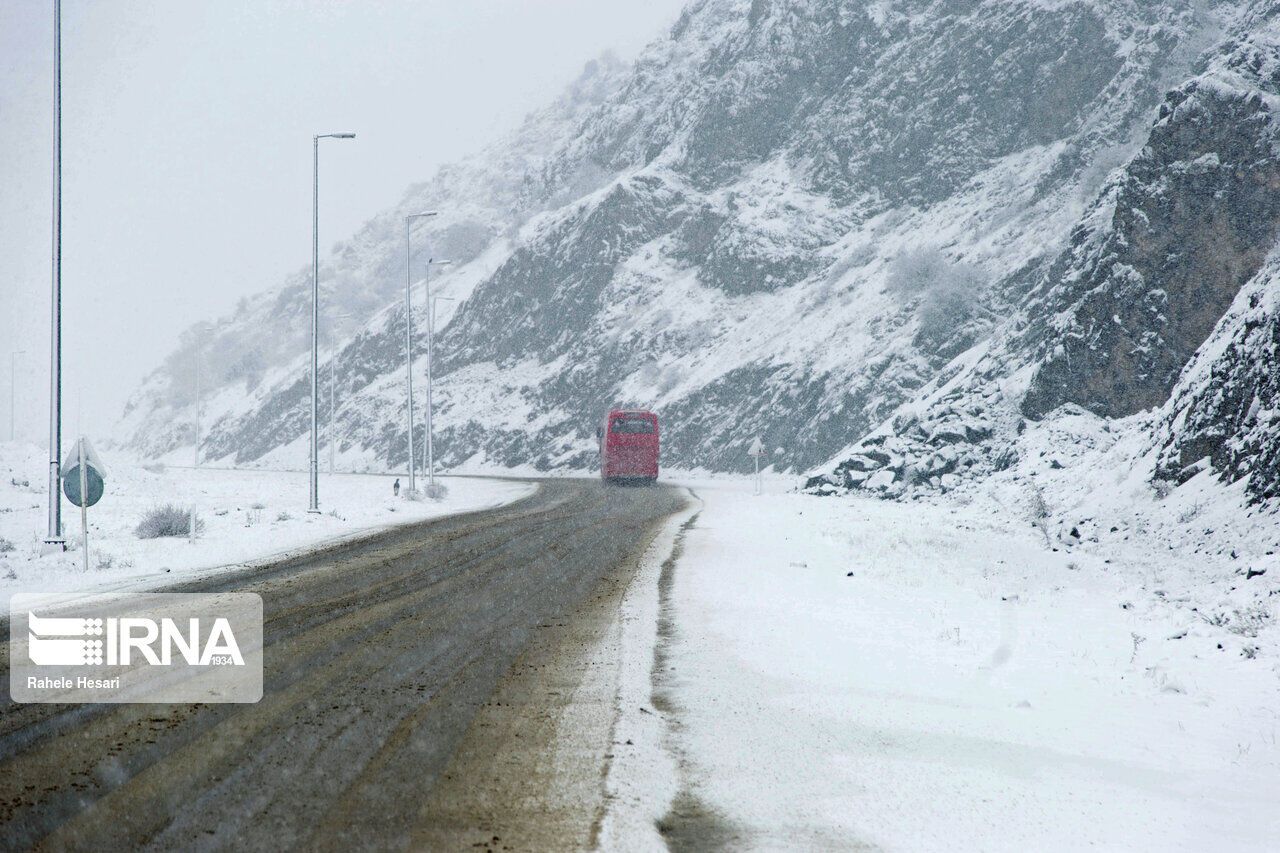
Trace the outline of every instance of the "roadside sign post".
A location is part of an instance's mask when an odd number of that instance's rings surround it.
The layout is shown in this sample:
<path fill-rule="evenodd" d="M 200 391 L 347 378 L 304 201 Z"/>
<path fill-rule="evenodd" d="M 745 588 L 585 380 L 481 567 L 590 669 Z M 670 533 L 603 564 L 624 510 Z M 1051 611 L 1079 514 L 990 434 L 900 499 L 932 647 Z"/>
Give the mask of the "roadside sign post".
<path fill-rule="evenodd" d="M 79 479 L 80 485 L 80 502 L 82 526 L 82 544 L 84 571 L 89 572 L 89 552 L 87 522 L 87 507 L 86 498 L 88 493 L 86 464 L 83 439 L 77 442 Z"/>
<path fill-rule="evenodd" d="M 754 491 L 755 495 L 762 495 L 762 484 L 760 476 L 760 458 L 764 451 L 762 440 L 757 436 L 753 441 L 748 450 L 748 454 L 754 458 L 755 462 Z"/>
<path fill-rule="evenodd" d="M 62 484 L 67 499 L 81 508 L 82 532 L 83 536 L 82 547 L 84 568 L 87 573 L 89 567 L 89 548 L 88 541 L 87 508 L 97 503 L 103 496 L 105 469 L 86 437 L 81 436 L 72 450 L 62 464 L 63 477 Z"/>

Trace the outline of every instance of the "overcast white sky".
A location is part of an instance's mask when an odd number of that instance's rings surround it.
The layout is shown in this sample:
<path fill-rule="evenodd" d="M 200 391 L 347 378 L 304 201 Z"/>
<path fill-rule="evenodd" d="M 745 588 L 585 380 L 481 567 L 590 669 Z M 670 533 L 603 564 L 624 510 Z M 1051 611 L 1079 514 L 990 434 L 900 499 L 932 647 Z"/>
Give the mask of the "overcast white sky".
<path fill-rule="evenodd" d="M 590 59 L 611 48 L 628 60 L 676 19 L 683 0 L 63 0 L 64 432 L 103 435 L 140 379 L 170 351 L 183 327 L 230 310 L 240 296 L 272 287 L 310 260 L 311 135 L 321 132 L 354 131 L 356 141 L 330 143 L 322 153 L 321 247 L 330 246 L 399 198 L 406 186 L 516 126 L 523 115 L 553 98 Z M 8 438 L 9 351 L 18 349 L 18 436 L 42 442 L 47 431 L 52 112 L 52 0 L 6 0 L 0 6 L 0 385 L 5 390 L 0 428 Z"/>

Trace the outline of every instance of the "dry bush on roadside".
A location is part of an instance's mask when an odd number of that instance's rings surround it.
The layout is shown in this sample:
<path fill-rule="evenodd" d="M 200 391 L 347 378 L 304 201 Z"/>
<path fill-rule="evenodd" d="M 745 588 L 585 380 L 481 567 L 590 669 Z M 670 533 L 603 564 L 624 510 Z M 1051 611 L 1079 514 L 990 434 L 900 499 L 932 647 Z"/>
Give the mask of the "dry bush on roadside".
<path fill-rule="evenodd" d="M 163 537 L 191 536 L 191 512 L 189 508 L 168 504 L 150 509 L 135 529 L 135 533 L 139 538 L 148 539 Z M 202 532 L 204 528 L 203 520 L 196 518 L 196 534 Z"/>

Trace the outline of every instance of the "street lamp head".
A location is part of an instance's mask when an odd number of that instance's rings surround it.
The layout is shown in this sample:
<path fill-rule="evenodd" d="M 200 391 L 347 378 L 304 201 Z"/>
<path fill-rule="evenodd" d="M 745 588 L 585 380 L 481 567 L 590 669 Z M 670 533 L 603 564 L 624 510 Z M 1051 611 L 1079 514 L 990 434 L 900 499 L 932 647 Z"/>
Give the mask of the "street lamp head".
<path fill-rule="evenodd" d="M 437 211 L 427 211 L 425 212 L 413 213 L 406 216 L 406 220 L 410 220 L 416 218 L 431 217 L 439 215 Z"/>
<path fill-rule="evenodd" d="M 436 266 L 442 266 L 451 265 L 453 261 L 446 259 L 435 259 L 433 258 L 428 260 L 428 264 Z"/>

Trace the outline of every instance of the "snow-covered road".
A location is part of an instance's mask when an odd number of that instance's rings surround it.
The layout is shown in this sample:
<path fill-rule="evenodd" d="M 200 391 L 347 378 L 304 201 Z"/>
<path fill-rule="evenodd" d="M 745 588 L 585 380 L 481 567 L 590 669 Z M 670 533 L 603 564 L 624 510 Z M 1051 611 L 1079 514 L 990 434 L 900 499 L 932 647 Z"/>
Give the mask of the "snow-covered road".
<path fill-rule="evenodd" d="M 688 532 L 663 605 L 675 631 L 660 639 L 653 700 L 668 706 L 665 742 L 679 768 L 679 789 L 664 824 L 669 841 L 740 848 L 1026 849 L 1274 849 L 1280 830 L 1280 697 L 1274 624 L 1244 644 L 1236 632 L 1198 620 L 1145 583 L 1158 572 L 1104 562 L 1102 555 L 1051 550 L 1038 530 L 989 504 L 899 503 L 775 493 L 755 498 L 746 484 L 720 481 L 690 484 L 705 506 Z"/>

